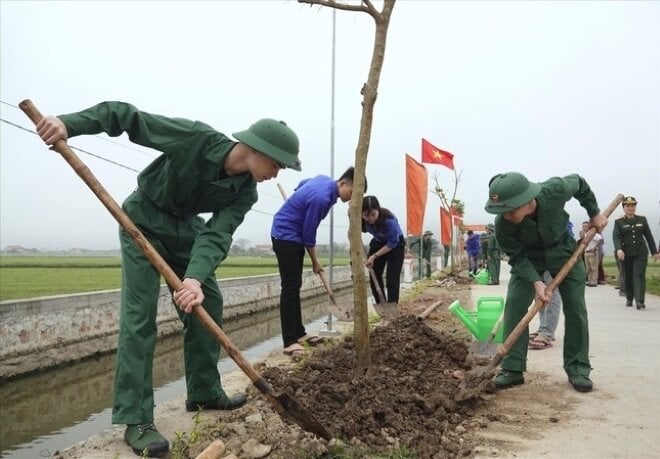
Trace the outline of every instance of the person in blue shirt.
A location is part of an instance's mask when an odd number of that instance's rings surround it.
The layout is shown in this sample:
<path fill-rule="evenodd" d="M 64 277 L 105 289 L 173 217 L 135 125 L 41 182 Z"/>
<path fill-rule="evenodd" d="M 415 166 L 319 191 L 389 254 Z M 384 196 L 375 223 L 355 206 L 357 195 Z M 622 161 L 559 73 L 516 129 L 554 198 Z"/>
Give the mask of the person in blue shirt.
<path fill-rule="evenodd" d="M 468 269 L 469 273 L 476 275 L 479 267 L 479 262 L 478 258 L 481 251 L 480 246 L 480 237 L 477 233 L 476 235 L 472 230 L 468 230 L 467 234 L 468 236 L 466 242 L 466 249 L 468 256 Z"/>
<path fill-rule="evenodd" d="M 322 175 L 303 180 L 274 216 L 271 232 L 272 245 L 277 259 L 281 279 L 280 314 L 284 353 L 291 356 L 297 356 L 305 350 L 300 343 L 307 341 L 310 345 L 318 344 L 321 339 L 317 336 L 308 336 L 302 321 L 300 293 L 305 251 L 310 255 L 313 273 L 318 274 L 324 270 L 316 255 L 316 233 L 321 222 L 327 215 L 331 207 L 340 199 L 344 203 L 351 199 L 353 189 L 354 167 L 349 167 L 338 180 Z"/>
<path fill-rule="evenodd" d="M 405 241 L 402 230 L 395 216 L 387 209 L 380 206 L 378 199 L 374 196 L 364 196 L 362 207 L 362 233 L 370 233 L 373 237 L 369 244 L 368 258 L 365 264 L 368 268 L 373 268 L 377 280 L 381 290 L 386 296 L 386 302 L 398 304 L 401 272 L 405 253 Z M 376 301 L 380 302 L 376 286 L 371 278 L 370 283 L 373 295 Z M 386 288 L 383 288 L 383 273 L 386 268 Z"/>

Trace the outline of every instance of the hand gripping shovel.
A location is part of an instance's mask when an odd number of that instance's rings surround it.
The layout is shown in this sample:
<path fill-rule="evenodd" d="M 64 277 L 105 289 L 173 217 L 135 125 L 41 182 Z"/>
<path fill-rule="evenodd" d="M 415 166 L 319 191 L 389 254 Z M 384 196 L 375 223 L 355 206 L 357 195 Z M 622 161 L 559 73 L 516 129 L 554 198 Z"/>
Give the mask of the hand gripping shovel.
<path fill-rule="evenodd" d="M 540 300 L 536 300 L 533 305 L 508 336 L 505 341 L 491 360 L 485 369 L 481 368 L 475 370 L 474 374 L 467 374 L 463 382 L 457 391 L 454 397 L 456 401 L 461 401 L 469 399 L 479 395 L 490 381 L 494 374 L 495 369 L 538 312 L 544 306 L 544 302 Z M 587 245 L 598 231 L 592 227 L 586 234 L 581 243 L 572 255 L 549 284 L 546 289 L 546 294 L 550 295 L 563 280 L 574 266 L 577 261 L 582 257 Z M 609 217 L 622 201 L 624 196 L 619 194 L 603 212 L 604 217 Z"/>
<path fill-rule="evenodd" d="M 294 398 L 286 393 L 276 393 L 271 385 L 259 375 L 222 330 L 202 307 L 196 307 L 193 312 L 202 323 L 217 340 L 243 372 L 248 376 L 256 388 L 262 392 L 273 406 L 280 414 L 287 413 L 300 427 L 321 437 L 330 439 L 331 435 L 325 427 Z M 155 267 L 163 276 L 170 287 L 176 291 L 182 289 L 182 282 L 119 206 L 87 167 L 70 148 L 64 140 L 59 140 L 54 146 L 56 151 L 60 153 L 82 179 L 100 200 L 122 227 L 126 231 L 130 234 L 136 244 Z M 25 100 L 18 104 L 35 125 L 42 119 L 42 115 L 30 100 Z"/>

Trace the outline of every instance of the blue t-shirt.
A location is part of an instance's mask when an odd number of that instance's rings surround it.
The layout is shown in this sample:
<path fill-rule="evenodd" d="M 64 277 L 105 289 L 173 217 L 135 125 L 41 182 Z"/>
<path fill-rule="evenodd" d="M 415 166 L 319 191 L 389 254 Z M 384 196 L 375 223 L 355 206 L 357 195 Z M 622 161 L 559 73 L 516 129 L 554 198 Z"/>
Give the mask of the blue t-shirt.
<path fill-rule="evenodd" d="M 300 243 L 308 247 L 314 247 L 316 243 L 316 233 L 321 221 L 326 217 L 331 207 L 336 203 L 339 196 L 336 181 L 328 176 L 320 175 L 315 177 L 301 181 L 296 189 L 274 216 L 271 231 L 271 237 L 276 239 Z"/>
<path fill-rule="evenodd" d="M 472 235 L 468 236 L 466 243 L 466 248 L 468 255 L 473 257 L 479 255 L 480 251 L 480 236 L 474 232 Z"/>
<path fill-rule="evenodd" d="M 384 224 L 378 229 L 371 225 L 365 222 L 364 228 L 363 232 L 367 232 L 373 235 L 375 240 L 381 242 L 386 242 L 387 248 L 393 249 L 398 246 L 403 235 L 403 233 L 397 219 L 393 215 L 393 217 L 385 219 Z"/>

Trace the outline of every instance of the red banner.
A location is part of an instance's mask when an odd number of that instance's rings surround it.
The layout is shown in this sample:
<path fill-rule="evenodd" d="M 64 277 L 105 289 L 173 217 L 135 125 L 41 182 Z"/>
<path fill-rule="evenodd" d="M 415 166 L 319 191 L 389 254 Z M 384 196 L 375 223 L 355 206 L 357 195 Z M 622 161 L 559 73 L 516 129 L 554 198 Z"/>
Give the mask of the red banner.
<path fill-rule="evenodd" d="M 440 215 L 441 237 L 441 245 L 446 246 L 451 245 L 452 237 L 452 229 L 451 214 L 445 209 L 441 207 L 440 210 Z"/>
<path fill-rule="evenodd" d="M 428 192 L 428 177 L 427 172 L 424 166 L 413 159 L 410 155 L 406 154 L 406 173 L 407 219 L 407 235 L 421 236 Z"/>

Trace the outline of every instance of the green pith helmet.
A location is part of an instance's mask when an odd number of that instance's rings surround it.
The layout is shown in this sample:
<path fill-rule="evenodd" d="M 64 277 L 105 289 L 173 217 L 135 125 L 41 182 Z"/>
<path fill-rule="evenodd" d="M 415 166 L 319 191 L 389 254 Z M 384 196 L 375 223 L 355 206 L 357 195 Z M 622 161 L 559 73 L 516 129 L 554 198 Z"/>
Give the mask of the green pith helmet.
<path fill-rule="evenodd" d="M 514 210 L 530 201 L 536 197 L 540 191 L 541 187 L 538 183 L 531 182 L 522 174 L 515 172 L 509 172 L 494 176 L 489 183 L 489 198 L 485 206 L 485 210 L 489 213 L 494 214 L 502 214 Z"/>
<path fill-rule="evenodd" d="M 247 130 L 236 132 L 232 134 L 236 139 L 277 162 L 280 166 L 291 168 L 298 171 L 302 169 L 298 158 L 299 148 L 299 141 L 297 136 L 293 130 L 288 127 L 284 121 L 278 121 L 274 119 L 264 118 L 251 125 Z"/>
<path fill-rule="evenodd" d="M 423 236 L 432 236 L 433 234 L 434 233 L 429 230 L 426 231 L 425 232 L 424 231 Z"/>
<path fill-rule="evenodd" d="M 491 231 L 495 231 L 495 227 L 494 224 L 490 223 L 486 225 L 487 230 Z"/>

